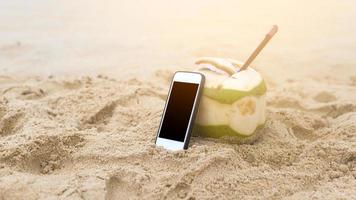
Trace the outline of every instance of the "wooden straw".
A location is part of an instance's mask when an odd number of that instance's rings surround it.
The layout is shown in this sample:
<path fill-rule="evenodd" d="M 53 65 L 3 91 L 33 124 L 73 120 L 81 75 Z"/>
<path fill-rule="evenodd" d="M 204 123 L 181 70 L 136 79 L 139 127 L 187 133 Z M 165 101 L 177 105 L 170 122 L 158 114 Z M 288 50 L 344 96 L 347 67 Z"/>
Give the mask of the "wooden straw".
<path fill-rule="evenodd" d="M 266 45 L 269 41 L 275 34 L 278 30 L 278 26 L 274 24 L 272 28 L 255 50 L 250 56 L 240 69 L 240 71 L 247 69 L 247 68 L 257 56 Z"/>

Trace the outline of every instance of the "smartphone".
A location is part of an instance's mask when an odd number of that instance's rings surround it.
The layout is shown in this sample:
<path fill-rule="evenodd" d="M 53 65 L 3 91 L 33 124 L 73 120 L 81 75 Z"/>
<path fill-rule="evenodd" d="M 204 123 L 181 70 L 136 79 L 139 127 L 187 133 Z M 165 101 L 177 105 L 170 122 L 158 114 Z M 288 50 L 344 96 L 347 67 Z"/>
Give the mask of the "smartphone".
<path fill-rule="evenodd" d="M 175 73 L 172 81 L 162 117 L 157 134 L 156 141 L 156 146 L 160 146 L 169 150 L 178 150 L 187 149 L 188 147 L 192 129 L 195 119 L 205 78 L 203 74 L 192 72 L 182 72 L 180 71 Z"/>

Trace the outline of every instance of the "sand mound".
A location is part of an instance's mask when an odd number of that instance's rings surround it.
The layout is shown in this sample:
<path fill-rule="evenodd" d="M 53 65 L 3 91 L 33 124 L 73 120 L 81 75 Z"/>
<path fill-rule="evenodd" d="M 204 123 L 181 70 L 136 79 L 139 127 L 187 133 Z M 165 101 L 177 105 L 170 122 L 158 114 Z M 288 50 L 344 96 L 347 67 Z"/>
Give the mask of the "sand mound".
<path fill-rule="evenodd" d="M 268 95 L 268 120 L 260 138 L 252 144 L 237 145 L 221 140 L 193 137 L 189 150 L 172 153 L 154 146 L 154 141 L 165 100 L 170 72 L 156 72 L 158 83 L 150 83 L 135 79 L 124 81 L 119 81 L 102 76 L 93 78 L 87 77 L 71 80 L 31 78 L 24 80 L 16 80 L 10 77 L 1 77 L 0 104 L 0 199 L 87 199 L 217 199 L 255 198 L 272 199 L 303 199 L 307 198 L 328 199 L 342 198 L 349 199 L 355 198 L 356 177 L 356 85 L 329 84 L 319 81 L 298 83 L 290 82 L 280 87 L 270 88 Z"/>

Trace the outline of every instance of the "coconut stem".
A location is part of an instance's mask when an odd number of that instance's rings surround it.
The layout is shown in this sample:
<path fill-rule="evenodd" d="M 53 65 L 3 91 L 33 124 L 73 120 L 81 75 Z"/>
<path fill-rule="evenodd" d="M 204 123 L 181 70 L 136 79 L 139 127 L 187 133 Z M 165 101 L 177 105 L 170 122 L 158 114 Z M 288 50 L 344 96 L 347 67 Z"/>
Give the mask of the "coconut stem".
<path fill-rule="evenodd" d="M 247 68 L 257 56 L 270 40 L 275 34 L 278 30 L 278 26 L 277 25 L 273 25 L 272 29 L 267 33 L 265 37 L 254 51 L 249 57 L 247 60 L 240 69 L 240 71 L 247 69 Z"/>

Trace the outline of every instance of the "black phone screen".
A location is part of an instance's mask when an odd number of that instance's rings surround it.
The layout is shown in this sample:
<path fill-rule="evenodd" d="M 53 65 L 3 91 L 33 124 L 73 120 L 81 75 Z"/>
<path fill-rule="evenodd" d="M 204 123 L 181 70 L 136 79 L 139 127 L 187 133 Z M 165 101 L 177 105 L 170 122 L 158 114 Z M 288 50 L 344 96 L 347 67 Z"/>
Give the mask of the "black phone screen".
<path fill-rule="evenodd" d="M 193 110 L 194 101 L 196 96 L 199 85 L 198 84 L 190 83 L 179 82 L 175 81 L 173 84 L 171 91 L 170 96 L 168 100 L 166 109 L 160 130 L 159 137 L 183 142 L 184 140 L 191 114 Z"/>

